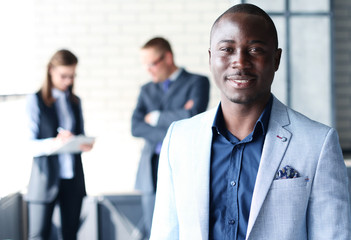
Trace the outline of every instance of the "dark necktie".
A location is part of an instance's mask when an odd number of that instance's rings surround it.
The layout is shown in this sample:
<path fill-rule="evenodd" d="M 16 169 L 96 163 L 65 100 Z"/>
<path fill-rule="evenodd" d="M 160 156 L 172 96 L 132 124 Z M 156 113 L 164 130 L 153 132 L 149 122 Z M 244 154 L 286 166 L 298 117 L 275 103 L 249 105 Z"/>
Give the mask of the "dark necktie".
<path fill-rule="evenodd" d="M 163 91 L 166 92 L 168 91 L 171 81 L 170 79 L 166 79 L 162 84 Z"/>

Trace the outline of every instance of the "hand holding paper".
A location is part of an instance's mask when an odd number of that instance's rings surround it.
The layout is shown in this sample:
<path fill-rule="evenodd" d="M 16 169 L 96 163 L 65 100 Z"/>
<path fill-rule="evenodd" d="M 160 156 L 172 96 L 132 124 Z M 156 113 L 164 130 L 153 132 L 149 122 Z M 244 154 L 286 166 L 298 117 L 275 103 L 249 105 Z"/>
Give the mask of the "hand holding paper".
<path fill-rule="evenodd" d="M 73 136 L 75 136 L 68 130 L 66 130 L 60 127 L 57 130 L 58 133 L 56 137 L 55 141 L 59 141 L 63 143 L 67 141 Z"/>
<path fill-rule="evenodd" d="M 95 140 L 93 142 L 89 143 L 85 143 L 80 145 L 80 148 L 82 152 L 86 152 L 91 150 L 93 147 Z"/>
<path fill-rule="evenodd" d="M 76 136 L 71 133 L 70 131 L 59 128 L 57 137 L 55 139 L 56 144 L 52 151 L 47 155 L 51 155 L 65 153 L 76 153 L 89 151 L 92 149 L 95 139 L 95 137 L 89 137 L 81 135 Z"/>

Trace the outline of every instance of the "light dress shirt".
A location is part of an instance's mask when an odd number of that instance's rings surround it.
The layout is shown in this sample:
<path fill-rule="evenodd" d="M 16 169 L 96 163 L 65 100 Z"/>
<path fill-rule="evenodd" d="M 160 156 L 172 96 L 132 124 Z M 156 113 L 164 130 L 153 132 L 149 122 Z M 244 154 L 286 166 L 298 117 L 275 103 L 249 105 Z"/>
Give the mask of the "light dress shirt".
<path fill-rule="evenodd" d="M 57 112 L 59 127 L 66 130 L 72 131 L 74 124 L 73 112 L 71 108 L 70 104 L 68 104 L 69 91 L 68 90 L 64 92 L 57 89 L 53 87 L 52 92 L 53 97 L 56 98 L 55 105 Z M 68 153 L 58 154 L 58 158 L 60 163 L 60 177 L 63 179 L 70 179 L 74 177 L 74 155 Z"/>

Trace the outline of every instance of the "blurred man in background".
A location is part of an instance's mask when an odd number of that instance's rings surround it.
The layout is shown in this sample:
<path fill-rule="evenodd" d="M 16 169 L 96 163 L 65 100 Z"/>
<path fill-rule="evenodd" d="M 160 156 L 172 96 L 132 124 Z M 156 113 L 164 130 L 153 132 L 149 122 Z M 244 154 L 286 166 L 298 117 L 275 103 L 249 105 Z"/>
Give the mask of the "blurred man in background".
<path fill-rule="evenodd" d="M 162 143 L 168 128 L 173 121 L 191 117 L 206 110 L 209 99 L 209 91 L 210 87 L 208 78 L 197 74 L 190 73 L 175 64 L 172 50 L 169 42 L 163 38 L 157 37 L 148 41 L 141 49 L 141 59 L 143 64 L 151 75 L 152 81 L 149 82 L 142 86 L 132 118 L 132 135 L 136 137 L 142 137 L 145 141 L 145 145 L 142 152 L 136 182 L 136 188 L 142 192 L 143 196 L 143 205 L 146 231 L 148 236 L 151 226 L 152 216 L 156 189 L 158 161 Z"/>

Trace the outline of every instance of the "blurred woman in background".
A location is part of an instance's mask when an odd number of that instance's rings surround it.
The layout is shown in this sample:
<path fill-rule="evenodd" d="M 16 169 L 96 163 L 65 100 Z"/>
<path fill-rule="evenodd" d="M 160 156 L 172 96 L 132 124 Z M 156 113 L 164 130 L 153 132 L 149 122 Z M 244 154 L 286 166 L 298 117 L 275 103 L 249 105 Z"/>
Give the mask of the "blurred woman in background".
<path fill-rule="evenodd" d="M 74 82 L 78 60 L 76 56 L 71 52 L 63 49 L 58 51 L 53 55 L 48 64 L 46 78 L 42 86 L 38 92 L 29 96 L 27 102 L 27 113 L 29 121 L 29 125 L 31 144 L 31 149 L 34 155 L 30 180 L 26 197 L 26 201 L 28 201 L 29 221 L 29 239 L 49 239 L 51 228 L 53 211 L 56 204 L 58 203 L 60 207 L 61 219 L 61 229 L 63 240 L 76 239 L 79 226 L 79 221 L 82 202 L 84 196 L 86 195 L 84 177 L 81 159 L 81 153 L 73 153 L 49 154 L 53 149 L 75 135 L 84 134 L 84 126 L 80 99 L 74 94 L 73 89 Z M 81 146 L 81 151 L 89 151 L 93 146 L 93 144 L 86 144 Z"/>

